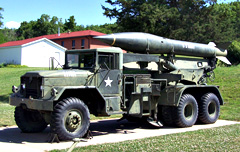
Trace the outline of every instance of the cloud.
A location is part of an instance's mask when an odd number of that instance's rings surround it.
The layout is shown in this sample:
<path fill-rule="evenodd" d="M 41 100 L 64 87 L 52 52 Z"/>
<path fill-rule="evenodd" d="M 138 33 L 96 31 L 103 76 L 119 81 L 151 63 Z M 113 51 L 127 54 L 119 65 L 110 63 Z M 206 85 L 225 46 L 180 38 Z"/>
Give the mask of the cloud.
<path fill-rule="evenodd" d="M 22 24 L 14 21 L 9 21 L 11 22 L 7 22 L 5 25 L 6 28 L 13 29 L 18 29 L 20 26 Z"/>

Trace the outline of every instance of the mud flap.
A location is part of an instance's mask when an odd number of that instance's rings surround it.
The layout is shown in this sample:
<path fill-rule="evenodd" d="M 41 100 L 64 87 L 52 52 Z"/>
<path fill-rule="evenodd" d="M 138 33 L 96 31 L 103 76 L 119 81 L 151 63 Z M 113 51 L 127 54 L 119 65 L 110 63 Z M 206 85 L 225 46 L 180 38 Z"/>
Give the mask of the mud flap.
<path fill-rule="evenodd" d="M 130 115 L 134 115 L 135 117 L 150 116 L 151 114 L 151 99 L 150 95 L 151 91 L 151 88 L 141 88 L 141 93 L 139 93 L 135 92 L 131 94 L 131 100 L 127 114 Z"/>

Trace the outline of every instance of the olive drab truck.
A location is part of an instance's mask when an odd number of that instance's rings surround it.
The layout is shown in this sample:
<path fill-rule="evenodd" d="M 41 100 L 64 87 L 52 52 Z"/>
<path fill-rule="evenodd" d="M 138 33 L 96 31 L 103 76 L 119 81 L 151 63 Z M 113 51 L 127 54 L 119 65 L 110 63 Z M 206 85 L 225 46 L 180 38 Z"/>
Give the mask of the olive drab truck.
<path fill-rule="evenodd" d="M 61 140 L 69 140 L 82 137 L 87 133 L 90 125 L 90 114 L 97 116 L 108 116 L 116 114 L 123 114 L 122 119 L 126 119 L 130 121 L 142 121 L 158 127 L 165 125 L 171 125 L 181 127 L 189 127 L 195 124 L 197 120 L 202 123 L 208 124 L 216 122 L 219 116 L 220 109 L 220 105 L 223 105 L 223 100 L 217 86 L 211 85 L 207 85 L 207 79 L 214 79 L 214 72 L 213 71 L 216 67 L 216 58 L 229 63 L 225 57 L 227 53 L 224 49 L 216 47 L 213 42 L 208 45 L 168 39 L 153 35 L 144 33 L 119 33 L 108 35 L 95 37 L 97 39 L 115 47 L 94 49 L 72 50 L 67 50 L 65 54 L 65 64 L 62 70 L 36 71 L 28 72 L 21 77 L 20 87 L 12 87 L 13 94 L 10 97 L 10 104 L 16 106 L 15 111 L 15 121 L 19 128 L 24 132 L 41 132 L 50 124 L 51 130 Z M 130 51 L 130 53 L 123 53 L 123 50 Z"/>

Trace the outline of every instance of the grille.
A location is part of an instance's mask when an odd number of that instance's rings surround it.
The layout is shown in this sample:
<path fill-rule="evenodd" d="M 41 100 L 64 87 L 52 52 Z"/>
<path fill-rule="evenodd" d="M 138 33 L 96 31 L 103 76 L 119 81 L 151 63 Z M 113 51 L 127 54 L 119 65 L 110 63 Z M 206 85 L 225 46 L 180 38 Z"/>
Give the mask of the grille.
<path fill-rule="evenodd" d="M 40 98 L 42 95 L 42 90 L 40 88 L 42 84 L 42 78 L 40 77 L 22 77 L 21 80 L 21 84 L 25 84 L 24 96 L 27 98 L 31 97 L 37 99 L 35 98 Z"/>

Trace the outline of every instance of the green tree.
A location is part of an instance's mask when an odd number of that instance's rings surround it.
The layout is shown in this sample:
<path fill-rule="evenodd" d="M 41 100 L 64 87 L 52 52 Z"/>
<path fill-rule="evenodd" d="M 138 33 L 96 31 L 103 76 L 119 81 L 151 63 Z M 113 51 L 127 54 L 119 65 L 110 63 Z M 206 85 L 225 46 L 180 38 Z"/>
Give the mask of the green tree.
<path fill-rule="evenodd" d="M 25 39 L 39 36 L 52 34 L 56 34 L 58 33 L 58 29 L 59 27 L 61 32 L 62 32 L 66 31 L 64 29 L 64 24 L 62 23 L 62 19 L 60 19 L 55 16 L 52 17 L 52 19 L 49 15 L 45 14 L 42 14 L 40 18 L 35 21 L 25 22 L 27 21 L 22 22 L 21 25 L 17 31 L 16 31 L 18 39 Z"/>
<path fill-rule="evenodd" d="M 212 10 L 209 14 L 205 21 L 205 26 L 203 27 L 207 30 L 202 34 L 204 34 L 204 38 L 205 42 L 214 41 L 218 43 L 222 42 L 226 42 L 233 41 L 235 38 L 236 40 L 236 33 L 237 31 L 235 27 L 236 27 L 237 23 L 236 19 L 238 20 L 236 15 L 237 15 L 235 10 L 232 9 L 232 4 L 217 4 L 215 5 L 214 5 Z"/>
<path fill-rule="evenodd" d="M 7 38 L 5 36 L 2 32 L 2 30 L 0 30 L 0 44 L 7 42 Z"/>
<path fill-rule="evenodd" d="M 211 10 L 210 8 L 216 3 L 216 0 L 187 0 L 183 1 L 169 0 L 117 0 L 106 0 L 106 4 L 107 3 L 113 6 L 113 8 L 109 8 L 102 6 L 104 10 L 104 15 L 110 18 L 110 19 L 115 18 L 117 19 L 117 23 L 121 28 L 122 31 L 137 31 L 146 32 L 166 37 L 178 39 L 198 42 L 202 40 L 200 34 L 202 34 L 204 30 L 204 23 L 205 19 Z"/>
<path fill-rule="evenodd" d="M 209 16 L 206 26 L 207 31 L 205 35 L 205 40 L 208 41 L 214 41 L 218 43 L 225 42 L 234 42 L 229 46 L 228 50 L 228 54 L 227 57 L 233 65 L 236 65 L 240 63 L 240 2 L 232 2 L 234 3 L 226 4 L 218 4 L 214 5 L 213 10 Z"/>
<path fill-rule="evenodd" d="M 0 27 L 2 27 L 3 23 L 2 21 L 3 17 L 1 13 L 1 11 L 5 11 L 4 10 L 1 6 L 0 9 Z"/>
<path fill-rule="evenodd" d="M 229 5 L 231 6 L 230 10 L 232 10 L 235 14 L 233 18 L 232 24 L 234 25 L 235 33 L 236 40 L 240 41 L 240 2 L 238 1 L 236 2 L 234 2 Z"/>
<path fill-rule="evenodd" d="M 33 36 L 35 37 L 43 35 L 47 35 L 47 34 L 51 33 L 50 22 L 50 16 L 46 14 L 42 14 L 40 18 L 39 18 L 34 26 L 33 25 L 34 34 Z"/>
<path fill-rule="evenodd" d="M 115 24 L 111 24 L 97 25 L 90 25 L 86 26 L 87 27 L 83 29 L 85 30 L 91 30 L 103 33 L 108 34 L 119 32 L 118 26 L 115 22 Z"/>
<path fill-rule="evenodd" d="M 76 26 L 77 24 L 75 20 L 74 16 L 69 16 L 71 17 L 67 20 L 65 20 L 64 27 L 65 31 L 69 31 L 68 30 L 72 31 L 76 31 Z"/>
<path fill-rule="evenodd" d="M 85 25 L 77 25 L 75 29 L 77 30 L 75 31 L 81 31 L 86 30 L 84 26 Z"/>
<path fill-rule="evenodd" d="M 17 30 L 16 32 L 18 40 L 26 39 L 31 38 L 32 38 L 36 35 L 34 30 L 33 27 L 35 26 L 36 22 L 37 21 L 30 21 L 29 23 L 25 21 L 23 22 L 22 22 L 20 26 Z"/>
<path fill-rule="evenodd" d="M 0 30 L 0 44 L 1 44 L 7 41 L 6 38 L 2 32 L 2 30 Z M 2 10 L 3 12 L 3 8 L 1 6 L 0 9 L 0 27 L 2 27 L 3 23 L 2 21 L 3 17 L 1 13 Z"/>
<path fill-rule="evenodd" d="M 60 28 L 60 32 L 64 32 L 64 25 L 62 21 L 62 19 L 57 18 L 59 17 L 53 16 L 50 21 L 48 27 L 49 30 L 48 31 L 47 35 L 52 34 L 58 33 L 58 28 Z"/>
<path fill-rule="evenodd" d="M 16 33 L 16 29 L 11 29 L 5 28 L 1 30 L 4 36 L 5 36 L 5 40 L 8 41 L 16 41 L 17 39 Z"/>

